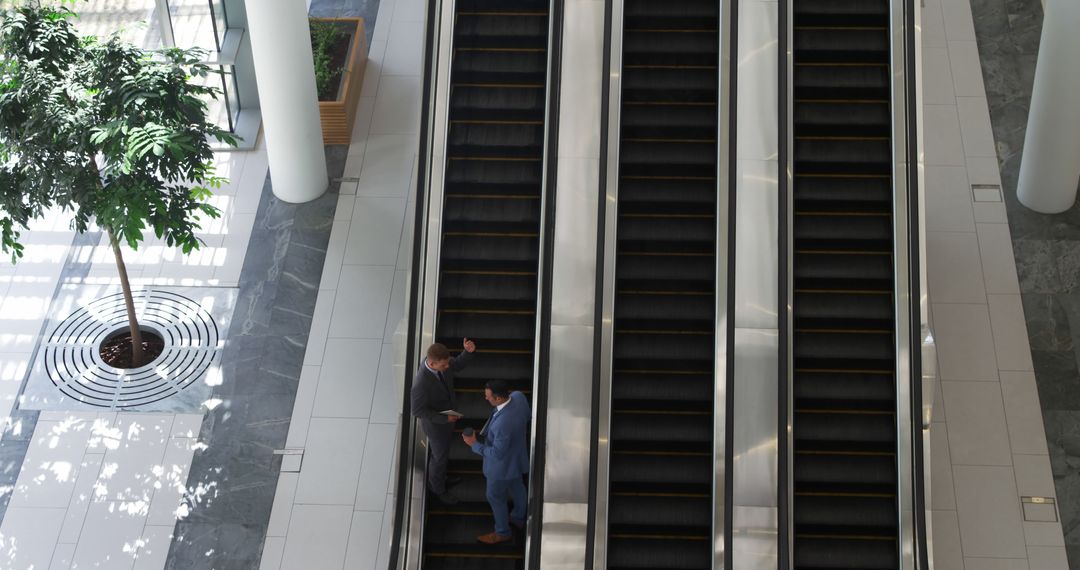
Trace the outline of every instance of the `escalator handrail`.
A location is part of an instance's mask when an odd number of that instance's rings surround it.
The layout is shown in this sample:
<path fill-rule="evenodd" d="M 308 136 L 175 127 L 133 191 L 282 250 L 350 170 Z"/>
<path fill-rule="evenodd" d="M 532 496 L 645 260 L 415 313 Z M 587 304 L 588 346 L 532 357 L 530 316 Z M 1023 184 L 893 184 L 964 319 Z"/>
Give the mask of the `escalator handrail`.
<path fill-rule="evenodd" d="M 417 524 L 417 518 L 423 516 L 425 494 L 426 449 L 424 436 L 411 412 L 410 388 L 414 371 L 412 365 L 421 358 L 425 300 L 431 298 L 427 289 L 437 286 L 437 278 L 427 281 L 424 263 L 428 256 L 428 220 L 432 199 L 428 190 L 432 175 L 432 158 L 438 156 L 433 138 L 437 102 L 434 93 L 437 86 L 439 46 L 435 43 L 438 38 L 452 39 L 452 33 L 440 35 L 440 15 L 443 9 L 443 0 L 433 0 L 426 5 L 423 47 L 424 59 L 420 130 L 411 258 L 409 279 L 406 345 L 402 383 L 399 446 L 397 456 L 393 525 L 388 566 L 389 570 L 402 570 L 419 567 L 419 550 L 422 545 L 422 524 Z M 420 493 L 415 493 L 417 478 L 420 483 Z M 440 145 L 445 150 L 445 135 Z M 438 247 L 433 253 L 438 256 Z"/>

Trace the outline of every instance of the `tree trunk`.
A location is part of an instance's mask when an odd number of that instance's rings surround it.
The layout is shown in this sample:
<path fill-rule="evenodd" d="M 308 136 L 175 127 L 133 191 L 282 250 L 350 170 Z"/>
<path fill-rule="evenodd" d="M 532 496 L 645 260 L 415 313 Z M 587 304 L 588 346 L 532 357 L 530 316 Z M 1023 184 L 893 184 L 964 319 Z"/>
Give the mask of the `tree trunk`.
<path fill-rule="evenodd" d="M 123 292 L 132 343 L 132 369 L 144 365 L 144 353 L 142 336 L 137 319 L 130 285 L 121 249 L 113 230 L 108 228 L 107 232 L 117 267 Z"/>

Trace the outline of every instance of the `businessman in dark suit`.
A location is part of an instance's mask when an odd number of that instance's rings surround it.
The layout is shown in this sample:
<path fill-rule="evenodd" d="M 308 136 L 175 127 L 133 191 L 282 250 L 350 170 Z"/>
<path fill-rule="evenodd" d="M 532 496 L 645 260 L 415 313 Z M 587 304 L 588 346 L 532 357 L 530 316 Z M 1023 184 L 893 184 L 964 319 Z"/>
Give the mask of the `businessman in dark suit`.
<path fill-rule="evenodd" d="M 411 410 L 413 415 L 420 419 L 422 428 L 427 437 L 430 454 L 427 471 L 428 487 L 444 504 L 455 504 L 458 498 L 446 489 L 456 483 L 458 479 L 447 480 L 447 466 L 454 429 L 454 424 L 461 416 L 446 415 L 439 412 L 455 409 L 454 375 L 465 367 L 470 361 L 476 348 L 474 342 L 466 338 L 463 342 L 464 351 L 454 359 L 444 344 L 435 343 L 429 347 L 424 361 L 415 374 L 411 391 Z"/>
<path fill-rule="evenodd" d="M 478 536 L 476 540 L 488 544 L 496 544 L 513 540 L 510 524 L 523 529 L 526 522 L 527 495 L 522 476 L 529 472 L 529 452 L 526 435 L 531 418 L 531 408 L 524 394 L 517 391 L 511 393 L 503 380 L 491 380 L 485 386 L 485 398 L 494 408 L 492 415 L 481 431 L 484 440 L 479 442 L 476 436 L 462 434 L 463 439 L 473 452 L 483 457 L 483 472 L 487 482 L 486 495 L 493 512 L 495 523 L 494 532 Z M 508 498 L 513 501 L 513 512 L 509 511 L 507 503 Z"/>

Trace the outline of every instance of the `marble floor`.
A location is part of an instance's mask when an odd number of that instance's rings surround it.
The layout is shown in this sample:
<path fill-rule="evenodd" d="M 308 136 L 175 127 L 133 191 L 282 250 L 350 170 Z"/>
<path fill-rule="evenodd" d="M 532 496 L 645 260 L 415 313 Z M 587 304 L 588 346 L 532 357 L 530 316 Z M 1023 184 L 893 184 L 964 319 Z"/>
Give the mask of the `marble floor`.
<path fill-rule="evenodd" d="M 1070 565 L 1080 569 L 1080 365 L 1080 343 L 1073 340 L 1080 337 L 1080 205 L 1075 205 L 1067 212 L 1055 215 L 1038 214 L 1020 205 L 1016 198 L 1016 189 L 1041 32 L 1042 8 L 1040 0 L 972 0 L 975 31 L 989 106 L 1016 264 L 1040 401 Z"/>

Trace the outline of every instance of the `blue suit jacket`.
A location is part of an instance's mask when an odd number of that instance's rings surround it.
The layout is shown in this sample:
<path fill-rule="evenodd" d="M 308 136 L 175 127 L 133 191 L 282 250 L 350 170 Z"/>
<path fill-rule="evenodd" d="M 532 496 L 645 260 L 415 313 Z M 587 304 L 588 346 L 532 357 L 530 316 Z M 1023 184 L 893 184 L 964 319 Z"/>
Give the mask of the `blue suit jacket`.
<path fill-rule="evenodd" d="M 483 473 L 488 480 L 506 480 L 516 478 L 529 471 L 529 451 L 526 437 L 528 425 L 531 420 L 531 408 L 527 399 L 521 392 L 513 392 L 507 405 L 493 416 L 488 425 L 484 442 L 478 441 L 471 446 L 473 452 L 483 457 Z"/>

